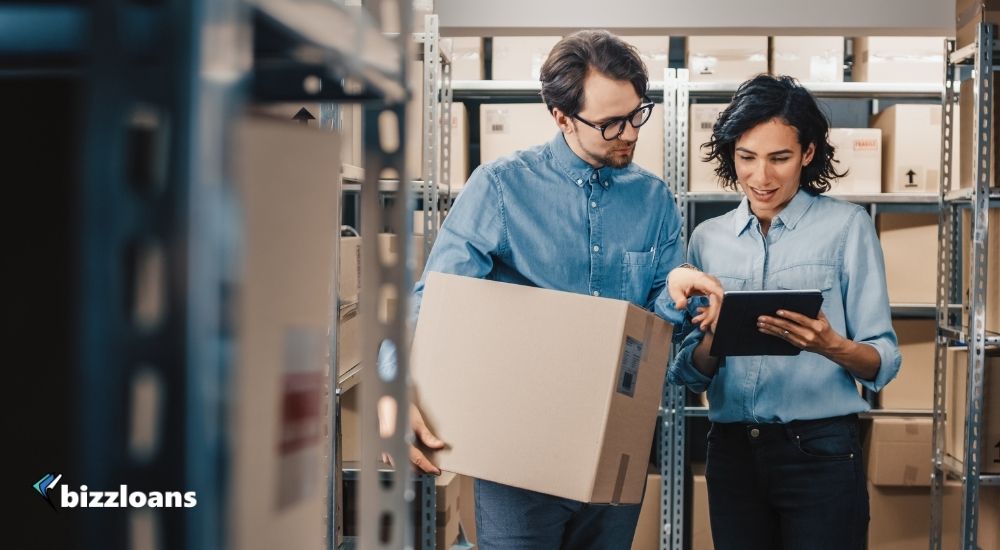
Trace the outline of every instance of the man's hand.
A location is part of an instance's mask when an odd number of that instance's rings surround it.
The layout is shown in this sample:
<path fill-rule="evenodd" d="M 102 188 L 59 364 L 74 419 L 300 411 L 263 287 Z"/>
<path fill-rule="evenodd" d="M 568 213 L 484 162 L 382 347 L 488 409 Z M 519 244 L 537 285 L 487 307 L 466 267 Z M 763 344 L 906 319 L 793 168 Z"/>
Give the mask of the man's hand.
<path fill-rule="evenodd" d="M 415 440 L 421 445 L 432 450 L 438 450 L 444 448 L 445 444 L 432 433 L 426 425 L 421 412 L 416 405 L 411 404 L 410 411 L 410 415 L 411 427 L 414 433 Z M 409 452 L 411 462 L 415 467 L 424 472 L 435 475 L 441 475 L 440 469 L 428 459 L 422 451 L 416 445 L 411 445 Z M 383 461 L 392 464 L 392 462 L 387 455 L 383 455 Z M 380 422 L 380 426 L 385 424 Z"/>
<path fill-rule="evenodd" d="M 714 331 L 723 297 L 723 287 L 717 279 L 696 269 L 688 267 L 677 267 L 668 274 L 667 283 L 669 295 L 675 303 L 677 309 L 683 309 L 687 307 L 688 299 L 693 296 L 703 295 L 708 297 L 709 305 L 704 308 L 699 308 L 699 313 L 692 320 L 703 331 Z"/>

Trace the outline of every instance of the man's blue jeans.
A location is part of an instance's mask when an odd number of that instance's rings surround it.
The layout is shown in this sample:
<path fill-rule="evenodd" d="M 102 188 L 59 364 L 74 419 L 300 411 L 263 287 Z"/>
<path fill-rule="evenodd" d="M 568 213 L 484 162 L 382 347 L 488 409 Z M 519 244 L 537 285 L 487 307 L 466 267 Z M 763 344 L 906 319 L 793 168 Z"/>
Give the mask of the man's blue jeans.
<path fill-rule="evenodd" d="M 593 505 L 482 480 L 476 480 L 476 504 L 477 545 L 480 550 L 572 550 L 593 549 L 628 550 L 631 546 L 641 505 Z"/>
<path fill-rule="evenodd" d="M 863 550 L 869 517 L 868 495 L 859 434 L 859 424 L 856 414 L 843 417 L 776 424 L 742 424 L 714 423 L 709 434 L 706 470 L 713 540 L 716 550 L 855 550 Z"/>

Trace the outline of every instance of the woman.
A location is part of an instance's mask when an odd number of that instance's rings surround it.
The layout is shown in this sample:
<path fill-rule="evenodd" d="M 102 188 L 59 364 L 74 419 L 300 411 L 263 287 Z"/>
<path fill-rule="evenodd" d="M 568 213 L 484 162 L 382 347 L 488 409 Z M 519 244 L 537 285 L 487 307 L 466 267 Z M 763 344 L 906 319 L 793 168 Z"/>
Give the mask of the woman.
<path fill-rule="evenodd" d="M 829 125 L 810 93 L 790 78 L 762 75 L 744 83 L 715 124 L 706 159 L 720 161 L 716 173 L 726 188 L 742 190 L 745 196 L 735 210 L 697 226 L 691 237 L 688 260 L 697 267 L 719 278 L 726 290 L 822 289 L 823 305 L 817 320 L 785 310 L 758 319 L 758 331 L 786 340 L 804 351 L 796 356 L 711 357 L 712 332 L 695 330 L 686 337 L 669 372 L 670 382 L 709 393 L 711 427 L 706 468 L 713 538 L 716 549 L 863 549 L 868 519 L 868 501 L 857 414 L 870 408 L 856 389 L 856 382 L 877 392 L 898 372 L 900 357 L 891 322 L 881 248 L 868 213 L 863 208 L 821 195 L 840 174 L 834 169 L 834 149 L 827 140 Z"/>

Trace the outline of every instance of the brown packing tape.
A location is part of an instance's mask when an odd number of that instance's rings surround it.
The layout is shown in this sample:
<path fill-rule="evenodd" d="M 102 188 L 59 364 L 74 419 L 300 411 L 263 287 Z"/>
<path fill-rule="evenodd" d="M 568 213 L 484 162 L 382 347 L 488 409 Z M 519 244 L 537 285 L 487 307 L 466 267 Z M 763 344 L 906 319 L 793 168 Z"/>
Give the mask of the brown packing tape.
<path fill-rule="evenodd" d="M 640 360 L 640 364 L 647 362 L 648 356 L 648 351 L 651 347 L 649 345 L 652 333 L 653 325 L 653 320 L 652 316 L 646 316 L 643 334 L 643 351 Z"/>
<path fill-rule="evenodd" d="M 919 432 L 919 425 L 912 423 L 907 423 L 904 428 L 908 436 L 909 435 L 917 435 Z"/>
<path fill-rule="evenodd" d="M 918 480 L 917 479 L 918 468 L 914 466 L 910 465 L 904 466 L 903 477 L 904 485 L 916 485 Z"/>
<path fill-rule="evenodd" d="M 621 501 L 621 497 L 630 460 L 630 456 L 626 454 L 622 454 L 619 463 L 618 471 L 611 501 L 611 504 L 619 504 Z"/>

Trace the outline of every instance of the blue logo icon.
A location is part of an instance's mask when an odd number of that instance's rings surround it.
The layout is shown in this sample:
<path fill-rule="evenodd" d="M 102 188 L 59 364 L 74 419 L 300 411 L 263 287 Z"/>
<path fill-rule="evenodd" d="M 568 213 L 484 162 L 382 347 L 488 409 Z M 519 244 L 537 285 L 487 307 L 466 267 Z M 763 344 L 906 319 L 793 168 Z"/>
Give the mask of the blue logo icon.
<path fill-rule="evenodd" d="M 50 499 L 48 493 L 50 489 L 54 488 L 61 478 L 63 474 L 57 474 L 47 473 L 33 485 L 34 489 L 46 500 L 53 509 L 56 508 Z"/>

